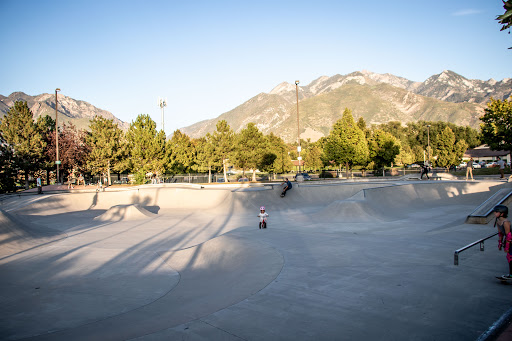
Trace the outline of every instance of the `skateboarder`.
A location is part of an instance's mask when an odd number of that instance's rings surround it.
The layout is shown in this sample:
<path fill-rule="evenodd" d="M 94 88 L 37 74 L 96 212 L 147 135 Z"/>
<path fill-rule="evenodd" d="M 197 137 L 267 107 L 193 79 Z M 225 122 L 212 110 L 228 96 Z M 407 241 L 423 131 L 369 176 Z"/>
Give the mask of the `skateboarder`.
<path fill-rule="evenodd" d="M 265 207 L 263 206 L 260 207 L 260 212 L 258 215 L 258 216 L 260 219 L 259 228 L 266 228 L 267 221 L 267 217 L 270 215 L 267 213 L 266 214 Z"/>
<path fill-rule="evenodd" d="M 507 219 L 508 215 L 508 207 L 504 205 L 497 205 L 494 209 L 494 214 L 496 218 L 495 222 L 495 226 L 497 226 L 499 235 L 499 241 L 498 246 L 499 250 L 504 249 L 509 266 L 509 272 L 507 275 L 503 275 L 500 279 L 507 280 L 512 280 L 512 250 L 511 246 L 512 240 L 511 226 L 511 222 Z"/>
<path fill-rule="evenodd" d="M 419 178 L 423 179 L 423 175 L 426 175 L 427 179 L 430 179 L 428 174 L 429 172 L 429 166 L 426 162 L 422 167 L 421 173 L 421 177 Z"/>
<path fill-rule="evenodd" d="M 281 197 L 283 197 L 285 196 L 287 191 L 291 189 L 292 189 L 292 184 L 287 177 L 286 179 L 285 177 L 285 181 L 280 185 L 285 185 L 286 183 L 286 185 L 283 189 L 283 191 L 281 195 Z"/>

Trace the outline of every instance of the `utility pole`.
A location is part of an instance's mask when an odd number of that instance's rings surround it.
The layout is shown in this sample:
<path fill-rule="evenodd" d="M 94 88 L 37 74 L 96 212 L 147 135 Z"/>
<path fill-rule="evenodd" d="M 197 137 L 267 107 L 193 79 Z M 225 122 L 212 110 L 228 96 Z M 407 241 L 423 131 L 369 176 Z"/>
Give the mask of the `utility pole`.
<path fill-rule="evenodd" d="M 296 88 L 296 92 L 297 112 L 297 116 L 298 140 L 298 145 L 297 149 L 298 153 L 299 173 L 301 172 L 301 162 L 302 158 L 300 154 L 301 152 L 300 134 L 299 121 L 299 109 L 298 92 L 298 88 L 299 80 L 297 80 L 295 82 Z"/>
<path fill-rule="evenodd" d="M 164 109 L 167 105 L 167 99 L 163 99 L 159 98 L 158 100 L 158 104 L 161 109 L 161 117 L 162 129 L 164 132 L 165 134 L 164 123 Z"/>
<path fill-rule="evenodd" d="M 59 166 L 61 162 L 59 159 L 59 141 L 58 120 L 58 111 L 57 109 L 58 105 L 58 101 L 57 94 L 61 89 L 56 87 L 55 92 L 55 124 L 56 144 L 56 162 L 55 160 L 56 166 L 56 183 L 60 183 L 59 168 Z"/>

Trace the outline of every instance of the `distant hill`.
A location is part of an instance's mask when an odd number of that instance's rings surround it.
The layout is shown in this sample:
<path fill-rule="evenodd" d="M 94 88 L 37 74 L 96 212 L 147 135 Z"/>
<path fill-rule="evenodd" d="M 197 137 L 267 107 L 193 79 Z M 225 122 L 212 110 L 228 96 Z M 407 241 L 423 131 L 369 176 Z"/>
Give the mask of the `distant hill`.
<path fill-rule="evenodd" d="M 379 74 L 364 70 L 345 75 L 323 76 L 306 85 L 299 86 L 299 120 L 301 138 L 315 141 L 328 134 L 336 120 L 340 118 L 345 108 L 351 109 L 355 118 L 363 117 L 368 124 L 379 124 L 391 121 L 414 122 L 419 120 L 432 121 L 445 121 L 460 125 L 478 128 L 485 107 L 490 98 L 506 99 L 512 96 L 512 79 L 508 78 L 498 81 L 491 79 L 487 81 L 468 79 L 452 71 L 446 71 L 430 77 L 425 82 L 416 82 L 390 74 Z M 233 130 L 239 132 L 250 122 L 254 122 L 261 131 L 266 134 L 272 132 L 288 142 L 295 141 L 297 136 L 296 86 L 283 81 L 268 93 L 260 93 L 237 107 L 215 118 L 202 121 L 179 130 L 196 139 L 216 130 L 218 120 L 226 120 Z M 124 130 L 128 130 L 129 124 L 118 119 L 112 113 L 98 108 L 88 103 L 59 94 L 59 122 L 71 122 L 79 128 L 88 129 L 89 122 L 96 114 L 112 120 Z M 17 100 L 26 101 L 36 119 L 40 116 L 48 115 L 55 119 L 55 94 L 45 94 L 31 96 L 21 92 L 14 92 L 7 97 L 0 95 L 0 119 Z"/>
<path fill-rule="evenodd" d="M 341 115 L 345 108 L 351 109 L 355 118 L 363 117 L 368 124 L 379 124 L 391 121 L 414 122 L 419 120 L 434 121 L 445 121 L 478 129 L 480 122 L 479 118 L 484 112 L 485 104 L 491 96 L 497 99 L 506 99 L 512 95 L 512 79 L 508 78 L 498 82 L 492 79 L 487 81 L 466 79 L 452 71 L 445 71 L 429 78 L 424 82 L 415 82 L 389 74 L 378 74 L 366 71 L 345 75 L 323 76 L 304 86 L 299 86 L 299 119 L 301 138 L 314 141 L 328 134 L 334 123 Z M 297 140 L 296 88 L 294 84 L 283 82 L 267 93 L 261 93 L 232 110 L 213 119 L 202 121 L 179 130 L 195 139 L 215 130 L 216 124 L 219 120 L 226 120 L 233 130 L 240 131 L 250 122 L 254 122 L 260 130 L 266 134 L 272 132 L 289 142 Z"/>
<path fill-rule="evenodd" d="M 112 119 L 117 123 L 120 128 L 124 130 L 128 129 L 129 124 L 122 121 L 117 118 L 110 112 L 95 107 L 87 102 L 73 99 L 64 95 L 58 94 L 58 104 L 59 126 L 64 122 L 71 122 L 80 129 L 88 129 L 89 121 L 97 115 L 102 116 L 108 119 Z M 55 94 L 43 94 L 35 96 L 31 96 L 21 92 L 15 92 L 6 97 L 0 94 L 0 118 L 6 114 L 11 106 L 17 101 L 26 101 L 33 114 L 35 119 L 41 116 L 48 115 L 55 119 Z"/>

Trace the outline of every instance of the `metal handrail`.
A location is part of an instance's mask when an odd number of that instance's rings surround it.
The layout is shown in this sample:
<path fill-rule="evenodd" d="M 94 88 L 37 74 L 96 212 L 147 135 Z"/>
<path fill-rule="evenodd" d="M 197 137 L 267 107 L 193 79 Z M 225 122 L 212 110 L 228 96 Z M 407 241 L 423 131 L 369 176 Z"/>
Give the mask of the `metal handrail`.
<path fill-rule="evenodd" d="M 484 241 L 493 237 L 497 235 L 499 233 L 497 232 L 485 238 L 483 238 L 465 246 L 459 249 L 454 252 L 454 265 L 458 266 L 459 265 L 458 256 L 459 253 L 476 245 L 476 244 L 480 244 L 480 251 L 484 251 Z"/>

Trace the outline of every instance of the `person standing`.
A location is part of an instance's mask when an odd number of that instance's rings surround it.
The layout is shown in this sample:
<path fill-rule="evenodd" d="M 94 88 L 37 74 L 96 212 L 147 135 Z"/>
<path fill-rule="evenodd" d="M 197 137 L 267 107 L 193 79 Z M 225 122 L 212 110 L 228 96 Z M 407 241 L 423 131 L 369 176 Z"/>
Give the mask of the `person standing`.
<path fill-rule="evenodd" d="M 42 184 L 40 176 L 38 176 L 36 182 L 38 193 L 38 194 L 42 194 Z"/>
<path fill-rule="evenodd" d="M 421 176 L 421 180 L 423 179 L 423 175 L 426 175 L 427 179 L 430 179 L 428 174 L 429 172 L 429 167 L 428 163 L 425 163 L 422 167 Z"/>
<path fill-rule="evenodd" d="M 473 158 L 469 158 L 471 159 L 467 162 L 466 176 L 466 180 L 468 180 L 469 174 L 471 175 L 471 179 L 473 182 L 473 171 L 472 173 L 473 167 Z"/>
<path fill-rule="evenodd" d="M 508 263 L 509 269 L 509 273 L 500 277 L 503 279 L 512 280 L 512 248 L 509 246 L 512 242 L 511 223 L 508 219 L 508 207 L 504 205 L 496 205 L 493 211 L 495 215 L 495 225 L 498 229 L 499 235 L 500 237 L 498 246 L 499 250 L 504 249 Z"/>
<path fill-rule="evenodd" d="M 500 178 L 503 179 L 504 177 L 505 162 L 499 157 L 498 158 L 497 164 L 499 165 L 500 174 Z"/>

